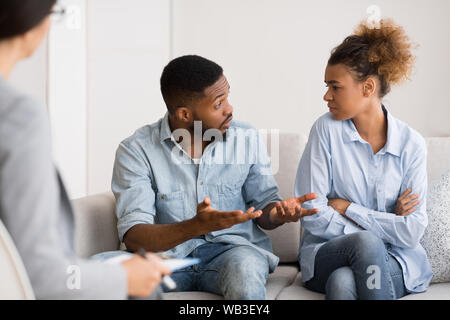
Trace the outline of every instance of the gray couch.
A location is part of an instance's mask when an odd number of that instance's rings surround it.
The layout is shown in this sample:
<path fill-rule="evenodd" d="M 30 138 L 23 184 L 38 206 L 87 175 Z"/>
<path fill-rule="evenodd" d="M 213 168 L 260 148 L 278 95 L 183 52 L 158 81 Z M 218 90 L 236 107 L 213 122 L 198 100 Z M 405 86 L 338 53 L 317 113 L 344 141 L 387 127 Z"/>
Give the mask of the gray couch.
<path fill-rule="evenodd" d="M 105 193 L 74 200 L 73 204 L 76 211 L 76 223 L 77 227 L 76 246 L 79 255 L 85 257 L 104 251 L 119 249 L 120 245 L 118 239 L 116 227 L 115 204 L 112 193 Z M 274 253 L 280 257 L 280 263 L 275 272 L 269 275 L 267 286 L 267 299 L 298 300 L 323 299 L 324 295 L 310 291 L 302 286 L 301 273 L 298 266 L 297 257 L 299 247 L 301 227 L 299 222 L 284 225 L 272 231 L 266 231 L 272 242 Z M 280 156 L 278 172 L 275 176 L 280 188 L 280 193 L 283 198 L 292 196 L 295 176 L 300 158 L 306 144 L 307 138 L 301 134 L 280 134 L 279 152 Z M 450 138 L 427 138 L 428 150 L 428 174 L 430 182 L 450 167 Z M 428 291 L 424 293 L 406 296 L 402 299 L 450 299 L 450 283 L 432 284 Z M 203 292 L 174 292 L 165 294 L 165 299 L 222 299 L 222 297 L 214 294 Z"/>
<path fill-rule="evenodd" d="M 120 248 L 116 226 L 117 220 L 115 213 L 115 201 L 111 192 L 76 199 L 72 201 L 75 211 L 76 233 L 75 243 L 78 255 L 86 258 L 103 251 L 116 250 Z M 323 295 L 308 290 L 301 285 L 301 273 L 298 267 L 297 258 L 299 246 L 301 227 L 299 222 L 284 225 L 277 229 L 267 232 L 272 242 L 274 253 L 280 257 L 280 263 L 274 273 L 270 274 L 267 284 L 267 299 L 290 300 L 300 300 L 323 299 Z M 0 220 L 0 299 L 34 299 L 33 292 L 21 260 L 7 231 Z M 291 197 L 298 163 L 306 143 L 306 137 L 296 134 L 281 134 L 279 148 L 279 170 L 275 176 L 280 188 L 281 197 Z M 428 173 L 429 181 L 435 180 L 441 173 L 450 168 L 450 138 L 427 138 L 428 150 Z M 432 284 L 427 292 L 408 296 L 402 299 L 450 299 L 450 283 L 444 283 Z M 222 297 L 204 292 L 165 293 L 165 299 L 222 299 Z"/>

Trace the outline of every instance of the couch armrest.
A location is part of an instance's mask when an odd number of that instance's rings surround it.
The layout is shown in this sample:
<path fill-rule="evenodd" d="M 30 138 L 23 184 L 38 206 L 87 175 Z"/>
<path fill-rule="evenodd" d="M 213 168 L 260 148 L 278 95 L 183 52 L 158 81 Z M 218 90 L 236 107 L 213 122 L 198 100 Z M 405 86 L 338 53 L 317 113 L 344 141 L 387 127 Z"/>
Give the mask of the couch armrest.
<path fill-rule="evenodd" d="M 0 300 L 6 300 L 15 299 L 13 300 L 23 299 L 32 300 L 35 298 L 31 284 L 20 256 L 9 233 L 1 221 L 0 222 Z"/>
<path fill-rule="evenodd" d="M 117 229 L 117 218 L 115 212 L 115 199 L 112 192 L 105 193 L 89 196 L 73 200 L 72 203 L 74 210 L 76 231 L 75 229 L 75 246 L 76 252 L 79 257 L 86 258 L 101 252 L 114 250 L 118 250 L 120 245 Z"/>

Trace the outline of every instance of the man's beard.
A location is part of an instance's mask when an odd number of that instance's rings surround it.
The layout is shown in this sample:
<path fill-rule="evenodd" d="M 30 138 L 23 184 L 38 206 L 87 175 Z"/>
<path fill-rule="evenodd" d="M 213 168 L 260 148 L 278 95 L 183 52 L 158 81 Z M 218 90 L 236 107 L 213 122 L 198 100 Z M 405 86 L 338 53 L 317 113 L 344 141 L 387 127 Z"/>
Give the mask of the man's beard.
<path fill-rule="evenodd" d="M 204 125 L 204 123 L 202 120 L 198 119 L 195 116 L 194 121 L 194 122 L 189 129 L 191 132 L 191 133 L 195 135 L 195 123 L 196 121 L 201 122 L 202 128 L 201 127 L 202 137 L 201 136 L 202 140 L 205 135 L 205 132 L 210 129 L 215 129 L 213 130 L 221 131 L 218 129 L 209 127 L 209 126 Z M 222 141 L 226 141 L 227 134 L 228 130 L 225 130 L 225 132 L 221 133 L 222 137 Z M 216 141 L 215 140 L 215 136 L 213 134 L 211 141 L 212 142 Z M 224 123 L 229 119 L 227 118 Z"/>

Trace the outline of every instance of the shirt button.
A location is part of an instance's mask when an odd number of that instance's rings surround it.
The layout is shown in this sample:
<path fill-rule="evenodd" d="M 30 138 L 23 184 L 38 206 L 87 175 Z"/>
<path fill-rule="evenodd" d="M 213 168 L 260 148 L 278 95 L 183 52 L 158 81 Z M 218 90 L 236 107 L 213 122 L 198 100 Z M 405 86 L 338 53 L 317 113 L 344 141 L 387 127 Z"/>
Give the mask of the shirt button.
<path fill-rule="evenodd" d="M 202 180 L 199 184 L 202 186 L 203 184 Z"/>

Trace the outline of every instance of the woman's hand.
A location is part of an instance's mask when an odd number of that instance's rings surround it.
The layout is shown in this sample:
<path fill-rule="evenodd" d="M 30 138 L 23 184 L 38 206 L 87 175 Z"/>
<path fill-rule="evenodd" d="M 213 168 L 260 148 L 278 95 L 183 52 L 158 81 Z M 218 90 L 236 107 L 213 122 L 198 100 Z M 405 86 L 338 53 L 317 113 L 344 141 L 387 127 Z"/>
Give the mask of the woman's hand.
<path fill-rule="evenodd" d="M 357 226 L 361 228 L 362 228 L 360 225 L 353 220 L 346 216 L 346 214 L 345 214 L 348 207 L 350 206 L 351 202 L 343 199 L 336 198 L 334 199 L 328 199 L 328 206 L 331 206 L 334 210 L 353 223 Z"/>
<path fill-rule="evenodd" d="M 171 273 L 169 268 L 162 263 L 162 259 L 151 253 L 146 254 L 147 260 L 138 255 L 133 256 L 132 258 L 122 262 L 127 274 L 128 284 L 128 295 L 130 296 L 143 298 L 148 297 L 159 284 L 161 281 L 163 276 Z"/>
<path fill-rule="evenodd" d="M 350 206 L 351 202 L 348 201 L 343 199 L 336 198 L 334 199 L 328 199 L 328 206 L 330 206 L 336 211 L 342 215 L 345 216 L 345 213 L 348 207 Z"/>
<path fill-rule="evenodd" d="M 417 194 L 408 195 L 412 192 L 412 190 L 408 188 L 403 194 L 401 194 L 397 201 L 397 202 L 394 214 L 401 216 L 406 216 L 415 211 L 416 207 L 420 202 L 420 200 L 413 201 L 418 198 Z"/>

